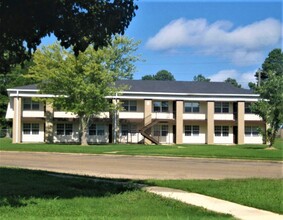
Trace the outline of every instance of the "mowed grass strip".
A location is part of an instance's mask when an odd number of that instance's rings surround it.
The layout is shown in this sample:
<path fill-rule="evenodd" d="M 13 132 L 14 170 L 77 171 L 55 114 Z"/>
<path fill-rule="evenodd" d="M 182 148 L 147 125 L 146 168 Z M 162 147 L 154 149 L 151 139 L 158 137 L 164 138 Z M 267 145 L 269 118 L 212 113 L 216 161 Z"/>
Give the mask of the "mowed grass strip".
<path fill-rule="evenodd" d="M 0 150 L 13 151 L 27 151 L 50 152 L 75 153 L 104 154 L 131 155 L 143 155 L 162 156 L 185 157 L 219 158 L 251 159 L 258 160 L 282 160 L 283 156 L 283 139 L 277 139 L 273 150 L 267 150 L 265 145 L 232 145 L 228 146 L 224 145 L 153 145 L 131 144 L 119 144 L 115 145 L 111 144 L 82 146 L 78 145 L 64 144 L 38 144 L 34 143 L 16 144 L 11 144 L 11 139 L 1 138 L 0 141 Z"/>
<path fill-rule="evenodd" d="M 146 182 L 149 184 L 172 188 L 180 189 L 185 191 L 198 193 L 222 199 L 230 201 L 248 206 L 270 211 L 277 213 L 283 214 L 283 179 L 227 179 L 225 180 L 150 180 Z"/>
<path fill-rule="evenodd" d="M 0 219 L 191 219 L 189 220 L 210 219 L 235 219 L 231 216 L 214 213 L 201 208 L 190 206 L 177 201 L 162 198 L 158 196 L 140 190 L 137 186 L 130 183 L 117 184 L 106 181 L 95 182 L 89 178 L 64 178 L 52 175 L 50 172 L 34 171 L 22 169 L 0 168 L 0 182 L 1 186 L 0 195 Z"/>

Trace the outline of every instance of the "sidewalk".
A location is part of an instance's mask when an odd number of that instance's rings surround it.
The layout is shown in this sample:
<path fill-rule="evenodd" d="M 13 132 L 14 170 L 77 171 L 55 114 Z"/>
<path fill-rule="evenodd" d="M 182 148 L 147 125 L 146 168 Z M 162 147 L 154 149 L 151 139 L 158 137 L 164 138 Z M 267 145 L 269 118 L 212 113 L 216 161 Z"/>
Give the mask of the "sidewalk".
<path fill-rule="evenodd" d="M 196 206 L 202 207 L 209 210 L 225 214 L 229 214 L 239 219 L 246 220 L 283 220 L 283 215 L 281 215 L 267 211 L 262 210 L 250 207 L 219 199 L 195 193 L 191 193 L 176 189 L 167 188 L 163 187 L 145 187 L 144 190 L 148 192 L 153 193 L 165 197 L 178 200 L 185 203 Z"/>

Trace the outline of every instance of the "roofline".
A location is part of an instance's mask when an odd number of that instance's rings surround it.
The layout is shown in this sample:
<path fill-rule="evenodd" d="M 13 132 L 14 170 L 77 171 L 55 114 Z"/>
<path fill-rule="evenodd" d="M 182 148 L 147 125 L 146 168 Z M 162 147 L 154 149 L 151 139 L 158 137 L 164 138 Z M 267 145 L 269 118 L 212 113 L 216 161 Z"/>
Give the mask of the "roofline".
<path fill-rule="evenodd" d="M 214 93 L 175 93 L 159 92 L 138 92 L 124 91 L 119 93 L 128 94 L 149 94 L 166 95 L 177 95 L 186 96 L 190 95 L 201 96 L 216 96 L 214 95 L 221 96 L 248 96 L 259 97 L 259 94 L 230 94 Z"/>
<path fill-rule="evenodd" d="M 134 96 L 106 96 L 106 98 L 111 99 L 115 99 L 140 100 L 148 99 L 149 100 L 168 100 L 172 101 L 176 100 L 189 101 L 224 101 L 233 102 L 246 101 L 255 102 L 259 100 L 258 98 L 254 97 L 239 97 L 235 98 L 231 97 L 182 97 L 182 98 L 174 96 L 170 97 L 158 96 L 150 96 L 146 97 Z"/>
<path fill-rule="evenodd" d="M 11 91 L 16 91 L 14 92 L 21 91 L 26 91 L 37 92 L 41 91 L 38 89 L 8 89 L 6 90 L 10 92 Z"/>
<path fill-rule="evenodd" d="M 117 92 L 120 94 L 141 94 L 160 95 L 170 95 L 189 96 L 229 96 L 234 96 L 251 97 L 258 97 L 261 95 L 257 94 L 231 94 L 213 93 L 176 93 L 158 92 L 138 92 L 126 91 Z M 26 92 L 38 92 L 41 90 L 35 89 L 7 89 L 8 92 L 13 92 L 13 91 L 17 92 L 21 91 Z M 55 95 L 47 94 L 45 95 L 55 97 Z M 111 96 L 106 96 L 109 97 L 113 97 Z"/>

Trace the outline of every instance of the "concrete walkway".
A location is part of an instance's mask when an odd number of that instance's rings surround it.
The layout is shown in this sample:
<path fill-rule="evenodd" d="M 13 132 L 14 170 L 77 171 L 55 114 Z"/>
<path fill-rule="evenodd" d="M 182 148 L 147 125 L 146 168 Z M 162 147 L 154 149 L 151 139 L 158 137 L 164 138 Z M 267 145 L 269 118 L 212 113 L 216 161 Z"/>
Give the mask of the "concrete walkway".
<path fill-rule="evenodd" d="M 283 215 L 281 215 L 267 211 L 262 210 L 250 207 L 219 199 L 199 194 L 195 193 L 190 193 L 180 190 L 162 187 L 145 187 L 144 190 L 148 192 L 152 193 L 168 198 L 175 199 L 188 204 L 205 208 L 205 209 L 225 214 L 229 214 L 239 219 L 246 220 L 283 220 Z"/>

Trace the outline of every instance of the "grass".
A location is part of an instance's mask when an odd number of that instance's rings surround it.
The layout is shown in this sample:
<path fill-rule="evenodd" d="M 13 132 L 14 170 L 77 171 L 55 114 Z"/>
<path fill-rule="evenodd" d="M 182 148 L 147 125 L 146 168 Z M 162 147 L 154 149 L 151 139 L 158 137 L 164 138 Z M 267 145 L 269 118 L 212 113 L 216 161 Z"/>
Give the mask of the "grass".
<path fill-rule="evenodd" d="M 95 181 L 89 177 L 79 178 L 64 178 L 52 175 L 55 173 L 22 169 L 0 168 L 1 185 L 0 196 L 0 219 L 100 219 L 188 219 L 192 220 L 207 219 L 235 219 L 231 216 L 214 213 L 201 208 L 186 205 L 180 202 L 162 198 L 158 196 L 142 191 L 136 186 L 127 181 L 123 184 L 116 184 L 102 179 Z"/>
<path fill-rule="evenodd" d="M 283 214 L 283 184 L 282 179 L 243 179 L 239 180 L 233 179 L 228 179 L 224 180 L 150 180 L 146 183 L 160 186 L 179 189 L 190 192 L 194 192 L 230 201 L 248 206 Z"/>
<path fill-rule="evenodd" d="M 75 153 L 105 154 L 130 155 L 152 155 L 156 156 L 191 157 L 214 158 L 227 158 L 244 159 L 267 160 L 275 160 L 279 161 L 282 160 L 283 154 L 283 139 L 277 139 L 276 141 L 274 150 L 266 150 L 266 145 L 234 145 L 230 146 L 220 145 L 174 145 L 170 146 L 158 145 L 123 144 L 112 145 L 114 144 L 96 145 L 92 145 L 84 147 L 79 145 L 61 144 L 40 144 L 36 143 L 22 144 L 12 144 L 11 139 L 1 138 L 0 141 L 0 150 L 15 151 L 29 151 L 52 152 Z"/>

